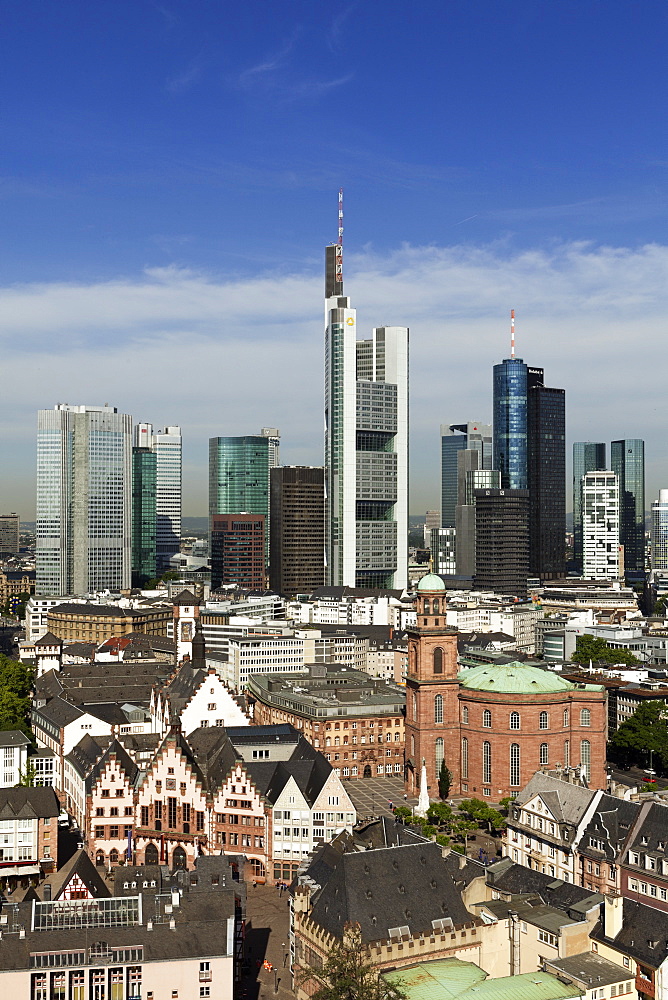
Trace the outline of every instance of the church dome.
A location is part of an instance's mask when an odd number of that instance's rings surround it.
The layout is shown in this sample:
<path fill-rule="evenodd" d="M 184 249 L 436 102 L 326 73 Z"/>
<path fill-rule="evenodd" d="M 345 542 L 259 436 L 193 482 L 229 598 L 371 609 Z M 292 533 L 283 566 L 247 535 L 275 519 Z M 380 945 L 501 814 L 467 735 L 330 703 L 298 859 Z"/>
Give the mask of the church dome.
<path fill-rule="evenodd" d="M 573 689 L 574 685 L 553 672 L 516 661 L 501 664 L 486 664 L 462 670 L 458 676 L 463 689 L 493 692 L 499 694 L 535 694 L 565 692 Z"/>
<path fill-rule="evenodd" d="M 417 592 L 444 592 L 446 589 L 445 585 L 441 578 L 435 574 L 429 573 L 422 577 L 419 582 L 417 588 Z"/>

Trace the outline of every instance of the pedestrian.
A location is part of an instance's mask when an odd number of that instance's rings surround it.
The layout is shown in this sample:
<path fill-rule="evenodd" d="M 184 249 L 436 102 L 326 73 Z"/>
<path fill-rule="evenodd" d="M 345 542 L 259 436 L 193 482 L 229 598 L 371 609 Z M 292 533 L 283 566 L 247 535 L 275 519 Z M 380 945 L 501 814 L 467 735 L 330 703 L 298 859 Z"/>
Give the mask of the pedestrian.
<path fill-rule="evenodd" d="M 257 884 L 256 880 L 254 879 L 253 878 L 252 884 L 253 888 L 256 888 Z"/>

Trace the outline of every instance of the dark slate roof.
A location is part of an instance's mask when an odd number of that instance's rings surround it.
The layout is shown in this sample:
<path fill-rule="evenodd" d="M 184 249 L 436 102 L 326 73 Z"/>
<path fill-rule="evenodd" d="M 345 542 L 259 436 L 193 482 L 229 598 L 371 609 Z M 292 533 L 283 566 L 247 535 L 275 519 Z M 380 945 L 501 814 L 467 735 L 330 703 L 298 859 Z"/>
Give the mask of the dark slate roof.
<path fill-rule="evenodd" d="M 10 787 L 8 788 L 0 788 L 0 820 L 11 820 L 17 818 L 42 818 L 58 816 L 60 811 L 59 802 L 52 787 Z"/>
<path fill-rule="evenodd" d="M 37 890 L 38 897 L 42 900 L 50 899 L 55 900 L 60 898 L 71 880 L 76 874 L 85 884 L 94 898 L 109 897 L 111 893 L 102 877 L 85 850 L 79 848 L 72 856 L 60 869 L 47 877 L 39 886 Z M 47 887 L 50 888 L 50 894 L 46 891 Z"/>
<path fill-rule="evenodd" d="M 63 647 L 63 654 L 81 657 L 89 660 L 93 660 L 96 650 L 96 644 L 87 642 L 76 642 Z"/>
<path fill-rule="evenodd" d="M 80 615 L 89 615 L 97 617 L 130 617 L 132 613 L 130 609 L 124 608 L 114 605 L 104 605 L 80 603 L 63 603 L 48 609 L 48 613 Z"/>
<path fill-rule="evenodd" d="M 222 783 L 239 758 L 223 727 L 201 727 L 189 734 L 188 741 L 209 789 L 214 792 Z"/>
<path fill-rule="evenodd" d="M 232 743 L 236 745 L 266 743 L 274 743 L 278 738 L 282 742 L 299 742 L 300 733 L 291 724 L 273 724 L 275 725 L 257 726 L 229 727 L 227 732 Z"/>
<path fill-rule="evenodd" d="M 61 728 L 81 717 L 83 714 L 82 710 L 64 699 L 59 697 L 53 697 L 46 705 L 36 711 L 42 715 L 49 721 Z"/>
<path fill-rule="evenodd" d="M 125 773 L 131 785 L 135 785 L 139 772 L 138 767 L 118 740 L 115 739 L 110 742 L 108 746 L 93 764 L 86 777 L 86 787 L 89 792 L 109 759 L 114 756 Z"/>
<path fill-rule="evenodd" d="M 73 748 L 66 758 L 77 770 L 81 777 L 86 778 L 112 741 L 111 737 L 107 736 L 99 737 L 93 737 L 86 733 L 79 742 Z"/>
<path fill-rule="evenodd" d="M 183 709 L 199 689 L 208 676 L 207 670 L 193 667 L 190 661 L 184 661 L 164 689 L 164 693 L 167 698 L 175 716 L 180 714 Z"/>
<path fill-rule="evenodd" d="M 192 592 L 186 589 L 180 592 L 177 596 L 172 598 L 172 604 L 175 606 L 199 606 L 201 603 L 200 599 L 195 596 Z"/>
<path fill-rule="evenodd" d="M 398 600 L 402 598 L 403 591 L 372 588 L 355 588 L 347 586 L 327 586 L 323 585 L 313 589 L 310 596 L 316 599 L 323 599 L 328 598 L 337 599 L 341 599 L 345 597 L 393 597 Z"/>
<path fill-rule="evenodd" d="M 629 970 L 606 959 L 599 955 L 592 952 L 586 952 L 574 956 L 546 961 L 546 969 L 553 974 L 566 976 L 580 984 L 586 989 L 596 984 L 601 987 L 628 980 Z"/>
<path fill-rule="evenodd" d="M 642 853 L 652 855 L 657 858 L 668 858 L 668 808 L 664 803 L 650 802 L 641 806 L 642 811 L 638 822 L 633 830 L 628 846 Z"/>
<path fill-rule="evenodd" d="M 623 927 L 615 939 L 605 937 L 601 921 L 597 924 L 590 937 L 597 941 L 612 944 L 615 949 L 654 969 L 658 968 L 663 963 L 668 952 L 668 913 L 628 899 L 623 899 Z"/>
<path fill-rule="evenodd" d="M 14 730 L 0 731 L 0 747 L 10 747 L 29 746 L 31 742 L 22 732 Z"/>
<path fill-rule="evenodd" d="M 292 776 L 309 805 L 312 806 L 330 774 L 332 769 L 330 764 L 323 755 L 316 752 L 316 756 L 309 760 L 305 759 L 273 762 L 246 762 L 246 769 L 259 791 L 269 802 L 274 803 Z"/>
<path fill-rule="evenodd" d="M 566 910 L 573 909 L 587 909 L 601 902 L 603 897 L 595 892 L 549 876 L 510 861 L 506 858 L 488 867 L 487 872 L 488 883 L 501 893 L 516 895 L 538 895 L 546 905 Z"/>
<path fill-rule="evenodd" d="M 432 932 L 432 921 L 449 917 L 455 926 L 474 925 L 481 921 L 471 915 L 462 901 L 461 892 L 444 864 L 440 847 L 432 842 L 384 849 L 342 854 L 327 883 L 317 892 L 310 916 L 319 925 L 340 940 L 346 922 L 359 922 L 363 941 L 368 942 L 389 938 L 389 929 L 407 925 L 412 936 Z"/>
<path fill-rule="evenodd" d="M 42 646 L 62 646 L 62 640 L 51 632 L 48 631 L 34 643 L 35 647 Z"/>
<path fill-rule="evenodd" d="M 604 858 L 611 863 L 615 862 L 627 839 L 640 813 L 641 807 L 640 803 L 628 801 L 604 794 L 581 837 L 578 849 L 580 853 L 599 860 Z M 603 850 L 591 845 L 591 839 L 599 843 L 603 843 Z M 668 818 L 668 812 L 663 815 Z M 662 839 L 666 839 L 665 832 Z M 663 821 L 665 828 L 666 818 Z"/>

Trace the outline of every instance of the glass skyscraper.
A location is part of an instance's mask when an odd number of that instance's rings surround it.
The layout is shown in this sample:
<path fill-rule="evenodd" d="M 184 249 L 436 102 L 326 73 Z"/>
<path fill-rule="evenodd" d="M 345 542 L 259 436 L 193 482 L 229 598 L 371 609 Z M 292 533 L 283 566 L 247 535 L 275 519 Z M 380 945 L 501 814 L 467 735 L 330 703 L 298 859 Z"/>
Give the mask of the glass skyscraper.
<path fill-rule="evenodd" d="M 620 515 L 620 541 L 624 548 L 624 564 L 626 573 L 642 574 L 645 570 L 645 485 L 644 458 L 644 442 L 639 439 L 624 439 L 611 442 L 611 467 L 619 478 Z"/>
<path fill-rule="evenodd" d="M 277 456 L 274 436 L 260 434 L 235 437 L 216 437 L 209 440 L 209 519 L 211 531 L 213 516 L 219 514 L 247 513 L 264 515 L 266 528 L 265 547 L 268 556 L 268 527 L 270 523 L 270 471 L 272 456 Z"/>
<path fill-rule="evenodd" d="M 142 586 L 157 575 L 156 559 L 156 500 L 157 466 L 156 454 L 150 448 L 134 447 L 132 458 L 133 473 L 132 480 L 132 569 L 133 585 Z"/>
<path fill-rule="evenodd" d="M 458 480 L 458 453 L 462 450 L 479 451 L 478 469 L 492 469 L 492 429 L 490 425 L 473 422 L 466 423 L 441 426 L 441 527 L 452 527 L 456 526 L 456 507 L 460 502 Z"/>
<path fill-rule="evenodd" d="M 521 358 L 509 358 L 493 367 L 493 447 L 494 467 L 501 473 L 501 489 L 528 489 L 527 407 L 528 368 Z"/>
<path fill-rule="evenodd" d="M 653 502 L 651 513 L 652 570 L 668 571 L 668 489 L 660 489 L 659 498 Z"/>
<path fill-rule="evenodd" d="M 180 426 L 168 426 L 154 433 L 152 423 L 140 423 L 135 428 L 135 446 L 148 448 L 156 455 L 156 570 L 159 574 L 169 569 L 171 557 L 180 552 L 182 505 L 182 441 Z"/>
<path fill-rule="evenodd" d="M 527 466 L 530 501 L 530 574 L 545 579 L 555 579 L 565 576 L 566 497 L 565 390 L 543 385 L 543 368 L 530 368 L 528 372 Z"/>
<path fill-rule="evenodd" d="M 583 538 L 582 515 L 582 479 L 585 474 L 592 471 L 601 471 L 606 469 L 606 443 L 584 442 L 574 442 L 573 447 L 573 522 L 574 544 L 574 562 L 579 573 L 583 572 Z"/>
<path fill-rule="evenodd" d="M 36 592 L 38 596 L 81 595 L 107 589 L 115 591 L 129 588 L 131 582 L 132 418 L 111 407 L 59 404 L 52 410 L 40 410 L 38 416 L 36 535 Z"/>

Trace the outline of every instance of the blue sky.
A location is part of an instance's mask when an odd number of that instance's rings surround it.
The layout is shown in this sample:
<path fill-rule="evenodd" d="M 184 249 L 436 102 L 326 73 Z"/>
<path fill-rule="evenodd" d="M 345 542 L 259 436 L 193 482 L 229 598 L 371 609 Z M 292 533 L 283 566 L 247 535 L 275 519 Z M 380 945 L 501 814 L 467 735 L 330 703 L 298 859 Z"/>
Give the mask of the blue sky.
<path fill-rule="evenodd" d="M 35 409 L 60 401 L 113 403 L 143 420 L 184 425 L 187 514 L 205 512 L 207 437 L 277 425 L 282 429 L 284 462 L 321 462 L 322 248 L 336 236 L 336 190 L 345 187 L 345 274 L 362 330 L 383 322 L 411 326 L 412 511 L 438 505 L 438 424 L 490 417 L 491 365 L 507 354 L 508 310 L 517 311 L 518 354 L 546 368 L 547 382 L 567 388 L 568 440 L 646 437 L 649 494 L 668 483 L 664 349 L 668 300 L 666 229 L 668 9 L 662 0 L 481 0 L 401 3 L 221 2 L 3 0 L 1 38 L 0 307 L 4 365 L 1 505 L 33 515 Z"/>

